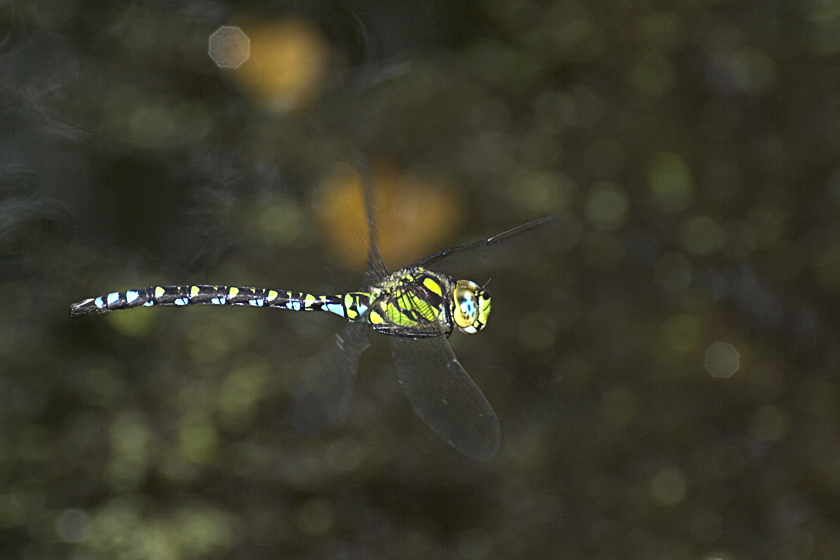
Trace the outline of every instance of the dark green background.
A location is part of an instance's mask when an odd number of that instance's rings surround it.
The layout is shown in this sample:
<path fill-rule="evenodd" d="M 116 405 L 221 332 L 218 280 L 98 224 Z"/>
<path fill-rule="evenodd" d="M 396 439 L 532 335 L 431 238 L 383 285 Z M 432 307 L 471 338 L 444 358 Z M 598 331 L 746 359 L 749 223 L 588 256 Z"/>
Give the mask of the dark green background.
<path fill-rule="evenodd" d="M 144 559 L 217 558 L 530 558 L 682 560 L 833 559 L 840 557 L 840 306 L 840 4 L 836 0 L 760 2 L 475 1 L 471 2 L 54 2 L 0 2 L 0 555 L 4 558 Z M 484 465 L 458 455 L 415 418 L 393 375 L 386 343 L 379 338 L 364 359 L 349 425 L 324 437 L 301 437 L 283 421 L 295 372 L 329 343 L 341 322 L 334 318 L 240 309 L 158 309 L 69 321 L 69 303 L 105 292 L 161 283 L 215 282 L 329 292 L 355 288 L 359 273 L 344 269 L 318 229 L 316 185 L 357 150 L 404 170 L 443 180 L 466 205 L 448 245 L 489 235 L 547 213 L 564 212 L 568 226 L 556 240 L 541 240 L 506 264 L 477 271 L 479 282 L 490 278 L 496 305 L 487 331 L 474 338 L 452 337 L 457 354 L 499 414 L 503 439 L 498 457 Z M 267 115 L 246 100 L 228 71 L 219 72 L 206 53 L 209 34 L 226 22 L 271 20 L 294 12 L 316 23 L 340 60 L 318 100 L 291 115 Z M 170 134 L 151 143 L 132 135 L 131 120 L 162 114 L 182 117 Z M 710 376 L 703 362 L 716 341 L 733 345 L 740 368 L 729 379 Z M 265 209 L 276 229 L 254 219 Z"/>

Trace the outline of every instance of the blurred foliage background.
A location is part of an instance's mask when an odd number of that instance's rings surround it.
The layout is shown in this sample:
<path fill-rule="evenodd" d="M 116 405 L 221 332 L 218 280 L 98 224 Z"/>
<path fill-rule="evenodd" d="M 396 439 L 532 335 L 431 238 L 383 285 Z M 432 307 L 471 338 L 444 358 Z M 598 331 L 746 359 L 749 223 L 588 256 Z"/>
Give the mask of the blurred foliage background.
<path fill-rule="evenodd" d="M 840 328 L 840 4 L 837 0 L 632 2 L 561 0 L 154 1 L 32 0 L 0 4 L 0 557 L 29 559 L 350 558 L 530 558 L 683 560 L 832 559 L 840 557 Z M 332 342 L 338 318 L 245 309 L 150 309 L 69 321 L 69 303 L 115 290 L 165 283 L 226 283 L 331 293 L 357 288 L 365 239 L 349 167 L 356 150 L 371 155 L 378 184 L 382 249 L 392 269 L 454 243 L 487 236 L 548 213 L 565 214 L 563 234 L 519 251 L 512 261 L 477 269 L 473 280 L 491 283 L 495 310 L 487 330 L 474 338 L 452 336 L 455 352 L 499 414 L 503 436 L 499 456 L 485 464 L 460 457 L 416 418 L 394 378 L 387 345 L 380 338 L 363 358 L 349 425 L 323 437 L 302 437 L 283 420 L 295 372 Z M 249 43 L 227 34 L 210 57 L 211 36 L 222 26 L 237 26 Z"/>

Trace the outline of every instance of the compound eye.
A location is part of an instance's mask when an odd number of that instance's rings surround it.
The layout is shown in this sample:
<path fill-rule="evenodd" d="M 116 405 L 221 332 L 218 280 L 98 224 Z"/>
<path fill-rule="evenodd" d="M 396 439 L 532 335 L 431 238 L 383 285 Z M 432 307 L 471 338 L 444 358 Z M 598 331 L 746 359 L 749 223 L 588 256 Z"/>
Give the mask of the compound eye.
<path fill-rule="evenodd" d="M 465 280 L 458 280 L 453 295 L 454 302 L 453 317 L 456 325 L 465 332 L 472 334 L 484 328 L 490 308 L 490 296 L 476 284 Z"/>

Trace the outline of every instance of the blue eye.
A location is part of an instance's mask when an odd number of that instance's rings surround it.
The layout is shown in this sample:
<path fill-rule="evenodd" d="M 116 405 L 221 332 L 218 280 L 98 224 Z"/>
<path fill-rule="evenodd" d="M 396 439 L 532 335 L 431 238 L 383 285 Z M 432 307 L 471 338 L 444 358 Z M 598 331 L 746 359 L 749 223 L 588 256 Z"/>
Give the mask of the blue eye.
<path fill-rule="evenodd" d="M 476 308 L 474 300 L 470 298 L 471 299 L 466 299 L 462 301 L 460 307 L 463 314 L 470 317 L 474 316 L 476 313 Z"/>

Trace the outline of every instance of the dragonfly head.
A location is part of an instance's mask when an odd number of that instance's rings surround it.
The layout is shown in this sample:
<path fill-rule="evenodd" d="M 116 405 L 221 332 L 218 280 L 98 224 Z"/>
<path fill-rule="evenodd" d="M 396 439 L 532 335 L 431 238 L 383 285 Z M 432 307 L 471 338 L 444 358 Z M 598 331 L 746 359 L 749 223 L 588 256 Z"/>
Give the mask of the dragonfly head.
<path fill-rule="evenodd" d="M 453 295 L 453 317 L 456 324 L 462 331 L 471 334 L 476 333 L 485 327 L 491 308 L 491 297 L 489 293 L 473 282 L 465 280 L 457 280 Z"/>

